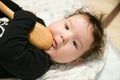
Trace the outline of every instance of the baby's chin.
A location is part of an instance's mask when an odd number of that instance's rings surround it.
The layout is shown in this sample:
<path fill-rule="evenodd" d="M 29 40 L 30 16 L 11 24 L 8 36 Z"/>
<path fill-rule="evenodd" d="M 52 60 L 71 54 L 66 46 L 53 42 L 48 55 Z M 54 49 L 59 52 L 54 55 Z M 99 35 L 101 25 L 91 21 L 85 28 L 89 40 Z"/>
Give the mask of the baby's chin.
<path fill-rule="evenodd" d="M 44 50 L 48 55 L 55 54 L 55 49 L 52 45 L 49 49 Z"/>

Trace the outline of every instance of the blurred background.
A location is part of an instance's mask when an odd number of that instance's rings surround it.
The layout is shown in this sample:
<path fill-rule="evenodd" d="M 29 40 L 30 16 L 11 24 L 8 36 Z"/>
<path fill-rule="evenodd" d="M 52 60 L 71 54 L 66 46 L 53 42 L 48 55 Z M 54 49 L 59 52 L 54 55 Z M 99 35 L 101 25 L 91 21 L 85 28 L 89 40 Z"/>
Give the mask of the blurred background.
<path fill-rule="evenodd" d="M 85 1 L 85 5 L 86 3 L 90 9 L 91 7 L 91 9 L 99 12 L 99 11 L 103 12 L 107 15 L 113 10 L 120 1 L 120 0 L 83 0 Z M 107 31 L 110 39 L 114 46 L 120 50 L 120 10 L 119 13 L 117 15 L 112 21 L 107 28 Z"/>

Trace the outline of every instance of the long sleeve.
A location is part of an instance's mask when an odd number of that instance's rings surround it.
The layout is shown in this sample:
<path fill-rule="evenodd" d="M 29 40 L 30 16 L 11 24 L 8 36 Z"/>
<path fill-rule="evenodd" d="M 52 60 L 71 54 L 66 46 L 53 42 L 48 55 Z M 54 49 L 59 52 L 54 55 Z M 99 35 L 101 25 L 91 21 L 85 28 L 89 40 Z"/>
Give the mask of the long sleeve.
<path fill-rule="evenodd" d="M 34 26 L 37 19 L 37 17 L 33 14 L 27 11 L 17 11 L 13 20 L 9 22 L 9 24 L 5 27 L 5 31 L 2 37 L 1 39 L 0 37 L 0 65 L 7 71 L 13 75 L 14 75 L 19 78 L 23 79 L 27 79 L 28 80 L 37 78 L 43 75 L 48 69 L 50 65 L 49 62 L 50 64 L 49 56 L 41 50 L 38 49 L 30 44 L 27 40 L 27 36 L 30 31 Z"/>

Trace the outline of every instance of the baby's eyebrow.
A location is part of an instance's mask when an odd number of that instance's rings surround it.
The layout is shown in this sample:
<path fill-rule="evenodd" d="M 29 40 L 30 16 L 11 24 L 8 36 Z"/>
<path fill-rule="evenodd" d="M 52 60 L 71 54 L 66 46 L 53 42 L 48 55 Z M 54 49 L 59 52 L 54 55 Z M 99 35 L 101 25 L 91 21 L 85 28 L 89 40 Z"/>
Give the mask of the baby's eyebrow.
<path fill-rule="evenodd" d="M 73 26 L 73 25 L 70 19 L 67 19 L 66 22 L 67 22 L 69 27 L 72 28 Z"/>

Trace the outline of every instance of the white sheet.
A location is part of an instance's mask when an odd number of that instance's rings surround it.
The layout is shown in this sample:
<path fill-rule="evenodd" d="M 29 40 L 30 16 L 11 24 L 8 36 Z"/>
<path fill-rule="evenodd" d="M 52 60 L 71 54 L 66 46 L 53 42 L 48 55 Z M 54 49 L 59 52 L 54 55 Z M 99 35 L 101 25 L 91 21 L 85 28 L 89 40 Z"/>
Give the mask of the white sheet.
<path fill-rule="evenodd" d="M 107 40 L 108 44 L 108 51 L 105 56 L 105 65 L 102 71 L 99 72 L 96 77 L 96 80 L 120 80 L 120 52 L 117 48 L 113 47 L 115 46 L 111 43 L 110 38 L 108 42 Z"/>

